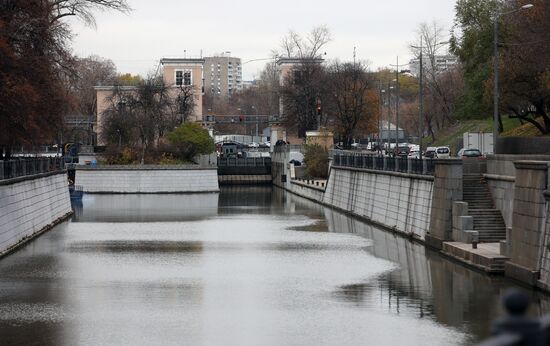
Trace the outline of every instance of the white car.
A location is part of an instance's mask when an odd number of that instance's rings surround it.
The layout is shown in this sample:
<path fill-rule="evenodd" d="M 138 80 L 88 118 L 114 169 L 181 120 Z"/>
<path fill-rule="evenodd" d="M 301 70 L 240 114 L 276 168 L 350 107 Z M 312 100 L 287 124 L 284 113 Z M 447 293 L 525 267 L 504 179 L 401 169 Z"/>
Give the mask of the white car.
<path fill-rule="evenodd" d="M 252 148 L 259 148 L 259 144 L 255 142 L 253 142 L 249 144 L 249 147 Z"/>
<path fill-rule="evenodd" d="M 445 147 L 437 147 L 435 153 L 435 157 L 438 158 L 449 158 L 450 156 L 450 151 L 449 147 L 443 146 Z"/>
<path fill-rule="evenodd" d="M 419 150 L 411 150 L 408 155 L 408 158 L 412 158 L 416 159 L 420 158 L 420 154 Z"/>

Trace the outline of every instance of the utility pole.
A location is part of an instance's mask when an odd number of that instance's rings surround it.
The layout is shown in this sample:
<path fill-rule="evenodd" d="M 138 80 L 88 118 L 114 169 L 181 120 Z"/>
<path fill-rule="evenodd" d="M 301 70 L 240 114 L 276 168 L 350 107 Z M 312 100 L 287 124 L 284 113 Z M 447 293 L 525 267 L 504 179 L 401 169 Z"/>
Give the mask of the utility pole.
<path fill-rule="evenodd" d="M 378 149 L 377 150 L 380 156 L 381 152 L 381 121 L 383 106 L 383 93 L 386 91 L 382 89 L 382 83 L 380 79 L 379 82 L 379 105 L 378 126 L 378 136 L 377 145 Z"/>
<path fill-rule="evenodd" d="M 387 104 L 387 134 L 386 138 L 387 142 L 387 147 L 386 153 L 387 155 L 391 148 L 390 146 L 391 130 L 390 126 L 391 114 L 391 90 L 393 87 L 391 86 L 391 82 L 388 81 L 388 85 Z"/>
<path fill-rule="evenodd" d="M 397 56 L 396 73 L 396 146 L 395 148 L 397 154 L 398 152 L 399 130 L 399 61 Z"/>
<path fill-rule="evenodd" d="M 419 159 L 422 159 L 422 150 L 423 128 L 423 57 L 422 36 L 420 42 L 420 49 L 419 66 L 420 70 L 419 75 L 419 118 L 418 130 L 419 142 Z"/>
<path fill-rule="evenodd" d="M 395 132 L 396 146 L 396 151 L 398 147 L 399 135 L 399 70 L 400 66 L 405 66 L 409 64 L 405 64 L 399 65 L 399 60 L 397 56 L 397 64 L 395 65 L 391 65 L 389 66 L 394 66 L 396 69 L 396 80 L 395 78 L 396 84 L 396 122 L 395 126 L 396 126 Z"/>
<path fill-rule="evenodd" d="M 498 107 L 499 101 L 499 97 L 498 78 L 499 80 L 498 72 L 499 74 L 498 62 L 499 58 L 498 53 L 498 22 L 499 16 L 497 12 L 493 21 L 494 40 L 493 44 L 494 60 L 494 81 L 493 108 L 493 153 L 496 154 L 496 148 L 497 138 L 499 133 L 498 124 L 499 112 Z"/>

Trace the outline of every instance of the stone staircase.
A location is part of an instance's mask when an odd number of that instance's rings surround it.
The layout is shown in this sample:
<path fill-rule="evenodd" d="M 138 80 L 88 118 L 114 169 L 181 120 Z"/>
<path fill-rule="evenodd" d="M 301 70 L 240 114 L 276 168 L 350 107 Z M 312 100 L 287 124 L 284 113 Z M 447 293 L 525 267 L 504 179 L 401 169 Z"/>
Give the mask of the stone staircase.
<path fill-rule="evenodd" d="M 482 175 L 476 174 L 463 174 L 463 201 L 468 203 L 468 215 L 473 217 L 474 228 L 479 234 L 479 242 L 498 242 L 506 239 L 506 227 L 500 211 L 494 207 L 493 200 L 487 183 Z"/>

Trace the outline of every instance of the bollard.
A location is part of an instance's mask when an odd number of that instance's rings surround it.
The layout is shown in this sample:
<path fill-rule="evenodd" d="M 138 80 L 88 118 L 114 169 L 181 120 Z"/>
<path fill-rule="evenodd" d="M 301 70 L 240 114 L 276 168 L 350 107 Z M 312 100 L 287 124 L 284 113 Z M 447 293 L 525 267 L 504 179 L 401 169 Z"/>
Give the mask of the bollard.
<path fill-rule="evenodd" d="M 472 244 L 472 249 L 477 249 L 478 242 L 477 240 L 473 240 L 471 244 Z"/>

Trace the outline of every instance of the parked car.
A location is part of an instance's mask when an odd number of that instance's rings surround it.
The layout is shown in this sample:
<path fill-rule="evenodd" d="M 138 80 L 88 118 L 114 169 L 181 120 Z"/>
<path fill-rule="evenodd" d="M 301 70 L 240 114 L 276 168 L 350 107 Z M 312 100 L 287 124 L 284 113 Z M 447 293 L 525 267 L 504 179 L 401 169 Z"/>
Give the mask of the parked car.
<path fill-rule="evenodd" d="M 413 158 L 417 159 L 420 158 L 420 154 L 419 150 L 411 150 L 408 155 L 409 158 Z"/>
<path fill-rule="evenodd" d="M 437 147 L 428 147 L 426 150 L 425 155 L 424 153 L 425 158 L 429 158 L 431 159 L 435 158 L 436 152 Z"/>
<path fill-rule="evenodd" d="M 396 150 L 394 147 L 393 154 L 394 158 L 396 156 L 404 157 L 408 156 L 409 152 L 410 149 L 409 149 L 408 145 L 402 145 L 400 144 L 397 148 Z"/>
<path fill-rule="evenodd" d="M 449 147 L 437 147 L 436 151 L 435 152 L 435 157 L 438 158 L 449 158 L 450 156 L 450 151 Z"/>
<path fill-rule="evenodd" d="M 472 157 L 473 158 L 483 158 L 483 155 L 479 149 L 473 148 L 463 148 L 458 152 L 457 156 L 460 158 Z"/>

